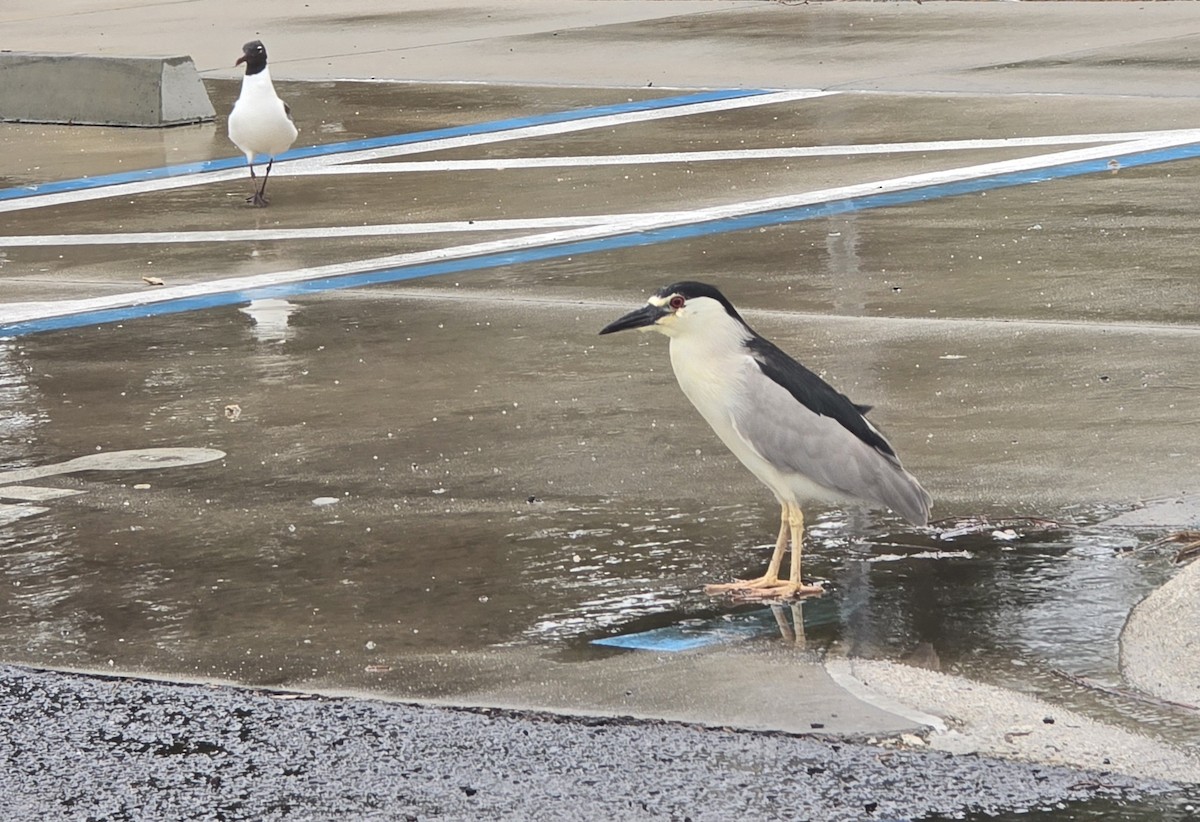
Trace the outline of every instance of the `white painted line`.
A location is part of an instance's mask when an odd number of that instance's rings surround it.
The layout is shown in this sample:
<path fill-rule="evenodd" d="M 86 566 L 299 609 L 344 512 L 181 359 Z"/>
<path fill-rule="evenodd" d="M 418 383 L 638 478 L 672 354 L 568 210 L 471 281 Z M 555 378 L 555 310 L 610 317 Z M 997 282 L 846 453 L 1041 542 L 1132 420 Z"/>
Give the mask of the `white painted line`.
<path fill-rule="evenodd" d="M 498 170 L 525 168 L 709 162 L 782 158 L 913 153 L 1107 143 L 1117 141 L 1176 139 L 1189 143 L 1200 139 L 1200 130 L 1161 130 L 991 139 L 979 139 L 761 149 L 565 157 L 518 158 L 338 165 L 295 170 L 292 175 L 309 175 L 464 170 Z M 592 225 L 639 218 L 660 219 L 666 212 L 654 213 L 412 223 L 284 229 L 260 229 L 215 231 L 143 232 L 92 234 L 22 235 L 0 238 L 0 247 L 33 247 L 204 243 L 416 235 L 442 233 L 505 231 Z"/>
<path fill-rule="evenodd" d="M 896 700 L 873 689 L 857 677 L 854 671 L 852 661 L 844 659 L 827 659 L 824 664 L 826 672 L 835 683 L 852 696 L 878 709 L 901 717 L 917 725 L 930 727 L 939 733 L 945 733 L 948 727 L 943 719 Z"/>
<path fill-rule="evenodd" d="M 226 453 L 216 449 L 196 447 L 162 447 L 92 453 L 54 464 L 16 469 L 0 473 L 0 485 L 21 484 L 41 478 L 85 471 L 130 471 L 169 468 L 202 464 L 224 458 Z"/>
<path fill-rule="evenodd" d="M 358 152 L 317 157 L 289 162 L 291 173 L 299 173 L 308 168 L 333 164 L 354 163 L 399 156 L 480 145 L 515 139 L 527 139 L 678 117 L 683 116 L 718 112 L 832 96 L 839 93 L 809 89 L 777 92 L 746 97 L 602 116 L 587 119 L 537 125 L 500 132 L 472 135 L 369 149 Z"/>
<path fill-rule="evenodd" d="M 260 288 L 423 263 L 525 249 L 740 216 L 769 211 L 963 181 L 1078 162 L 1111 158 L 1200 141 L 1200 131 L 1181 131 L 1162 137 L 1093 147 L 930 172 L 884 180 L 680 212 L 632 215 L 603 224 L 450 247 L 252 276 L 213 280 L 194 284 L 76 300 L 10 304 L 0 307 L 0 323 L 14 323 L 77 313 Z"/>
<path fill-rule="evenodd" d="M 0 201 L 0 213 L 17 211 L 94 200 L 136 195 L 150 192 L 245 179 L 249 184 L 249 175 L 246 168 L 240 168 L 184 175 L 175 177 L 120 184 L 91 189 L 85 189 Z"/>
<path fill-rule="evenodd" d="M 620 214 L 513 219 L 444 221 L 440 222 L 388 224 L 357 226 L 344 226 L 206 231 L 142 232 L 91 234 L 29 235 L 5 237 L 0 236 L 0 247 L 165 244 L 344 238 L 354 237 L 417 235 L 447 233 L 517 231 L 594 225 L 655 215 L 649 214 Z"/>
<path fill-rule="evenodd" d="M 322 167 L 298 167 L 290 172 L 291 176 L 501 170 L 544 168 L 589 167 L 790 159 L 822 157 L 881 155 L 1017 148 L 1063 145 L 1084 145 L 1156 138 L 1176 134 L 1182 130 L 989 139 L 978 139 L 875 144 L 792 147 L 606 155 L 594 155 L 456 160 L 411 161 L 388 163 L 347 163 Z"/>
<path fill-rule="evenodd" d="M 424 141 L 409 144 L 356 151 L 318 157 L 277 162 L 271 173 L 276 177 L 337 164 L 368 160 L 574 132 L 620 125 L 828 96 L 837 93 L 815 90 L 800 90 L 771 93 L 739 98 L 602 116 L 564 122 L 516 128 L 503 131 Z M 23 198 L 0 202 L 0 213 L 203 185 L 248 177 L 248 171 L 243 168 L 190 174 Z"/>

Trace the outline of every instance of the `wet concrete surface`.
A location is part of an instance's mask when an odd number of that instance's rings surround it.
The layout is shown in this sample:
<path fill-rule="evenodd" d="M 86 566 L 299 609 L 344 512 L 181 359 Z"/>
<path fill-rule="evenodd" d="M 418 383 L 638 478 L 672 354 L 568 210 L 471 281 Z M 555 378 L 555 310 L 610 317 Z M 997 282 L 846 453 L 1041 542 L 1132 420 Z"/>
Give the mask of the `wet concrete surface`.
<path fill-rule="evenodd" d="M 1163 534 L 1164 520 L 1128 518 L 1196 495 L 1197 290 L 1190 252 L 1198 161 L 1182 159 L 757 227 L 323 293 L 257 292 L 239 304 L 0 339 L 0 469 L 17 470 L 128 448 L 214 448 L 226 458 L 186 468 L 84 473 L 38 479 L 36 488 L 80 494 L 34 500 L 0 485 L 0 660 L 30 665 L 471 705 L 677 720 L 702 725 L 895 738 L 962 719 L 896 672 L 879 694 L 858 693 L 830 673 L 841 658 L 902 660 L 1042 698 L 1192 758 L 1200 732 L 1195 713 L 1122 694 L 1117 640 L 1129 609 L 1175 574 L 1168 551 L 1129 551 Z M 175 188 L 3 210 L 0 320 L 38 301 L 162 294 L 140 278 L 158 276 L 170 288 L 522 237 L 561 218 L 698 209 L 1036 157 L 1082 144 L 925 146 L 887 153 L 679 160 L 676 153 L 1182 129 L 1198 125 L 1195 96 L 1162 90 L 1179 66 L 1158 66 L 1155 86 L 1111 63 L 1138 35 L 1108 29 L 1112 42 L 1075 56 L 1067 85 L 1080 94 L 842 94 L 467 145 L 445 144 L 368 161 L 396 165 L 392 173 L 320 174 L 280 162 L 272 176 L 270 209 L 243 209 L 244 171 Z M 691 277 L 719 284 L 758 329 L 863 403 L 935 498 L 935 517 L 1042 517 L 1058 524 L 942 533 L 859 510 L 813 506 L 806 570 L 830 589 L 792 614 L 705 598 L 700 585 L 758 570 L 776 526 L 770 496 L 726 453 L 676 389 L 662 339 L 598 339 L 595 331 L 664 283 Z M 310 146 L 675 96 L 664 89 L 279 81 Z M 230 156 L 221 123 L 155 133 L 0 125 L 0 188 Z M 1123 781 L 1079 776 L 1083 788 L 1014 793 L 1030 773 L 982 759 L 943 766 L 1000 768 L 981 791 L 999 808 L 1034 808 Z M 727 31 L 764 55 L 746 71 L 780 63 L 765 16 L 793 10 L 774 4 L 718 4 L 745 16 Z M 169 692 L 202 710 L 200 694 L 306 710 L 404 711 L 370 702 L 266 703 L 243 693 L 122 684 L 152 701 Z M 1055 90 L 1064 70 L 1028 49 L 1008 70 L 955 72 L 956 92 L 980 78 L 1037 77 L 1030 90 Z M 454 790 L 412 798 L 413 814 L 468 818 L 478 811 Z M 904 817 L 967 807 L 961 796 L 921 804 L 925 784 L 901 775 Z M 1174 4 L 1157 7 L 1141 42 L 1189 43 Z M 9 670 L 8 681 L 99 699 L 94 682 Z M 655 32 L 623 24 L 566 38 L 571 51 Z M 329 237 L 305 231 L 408 223 L 404 234 Z M 717 33 L 671 22 L 675 48 L 700 48 Z M 1170 818 L 1172 800 L 1127 803 L 1128 819 Z M 1046 757 L 1003 749 L 1004 736 L 1042 718 L 1024 715 L 1000 727 L 992 755 Z M 596 4 L 608 16 L 698 4 Z M 222 113 L 237 86 L 211 71 L 210 93 Z M 1072 805 L 1067 818 L 1118 818 L 1112 805 Z M 487 168 L 487 163 L 577 157 L 575 165 Z M 662 153 L 662 158 L 588 166 L 590 156 Z M 347 27 L 388 26 L 390 18 L 348 10 Z M 315 76 L 299 63 L 272 60 L 276 78 Z M 684 800 L 641 809 L 665 818 L 690 815 Z M 244 229 L 296 231 L 284 239 L 232 238 Z M 165 232 L 156 238 L 110 237 L 100 246 L 75 235 Z M 681 653 L 653 643 L 683 637 L 708 643 Z M 1081 31 L 1133 12 L 1107 5 Z M 819 15 L 867 15 L 867 6 L 820 6 Z M 462 715 L 433 711 L 440 739 Z M 827 797 L 814 801 L 834 818 L 849 805 Z M 28 806 L 47 801 L 32 773 Z M 1185 768 L 1138 775 L 1190 780 Z M 548 815 L 563 812 L 560 798 L 540 796 Z M 870 4 L 890 21 L 911 10 Z M 919 41 L 955 41 L 953 25 Z M 857 758 L 830 769 L 859 778 Z M 594 644 L 628 637 L 640 651 Z M 1006 9 L 969 4 L 990 21 Z M 313 721 L 334 735 L 341 715 Z M 902 757 L 931 757 L 910 740 Z M 637 784 L 608 794 L 633 802 Z M 501 70 L 481 57 L 478 77 Z M 935 15 L 967 14 L 949 3 Z"/>
<path fill-rule="evenodd" d="M 269 684 L 357 681 L 368 666 L 410 653 L 466 652 L 516 643 L 585 641 L 647 618 L 661 622 L 723 609 L 696 591 L 706 581 L 744 573 L 760 563 L 774 514 L 765 495 L 710 438 L 676 391 L 657 340 L 607 346 L 591 336 L 614 309 L 564 303 L 379 293 L 327 296 L 277 311 L 269 328 L 255 324 L 252 307 L 192 314 L 183 338 L 174 317 L 20 338 L 9 344 L 13 455 L 30 465 L 132 445 L 158 447 L 189 443 L 226 452 L 225 460 L 190 468 L 47 478 L 41 485 L 86 491 L 12 527 L 6 537 L 15 589 L 8 658 L 81 667 L 115 665 Z M 1170 573 L 1166 566 L 1114 555 L 1137 541 L 1126 534 L 1087 530 L 1121 495 L 1177 488 L 1189 467 L 1168 452 L 1146 453 L 1162 402 L 1125 389 L 1137 426 L 1110 424 L 1095 439 L 1130 443 L 1112 458 L 1039 423 L 1055 411 L 1059 374 L 1035 380 L 1064 355 L 1101 402 L 1108 388 L 1085 367 L 1094 336 L 1004 326 L 985 353 L 957 342 L 948 362 L 920 352 L 945 344 L 944 330 L 804 317 L 811 361 L 833 362 L 851 394 L 907 409 L 884 423 L 927 482 L 939 489 L 940 514 L 1032 513 L 1065 521 L 1066 532 L 1007 545 L 985 534 L 942 541 L 883 517 L 814 508 L 809 569 L 832 582 L 838 599 L 867 594 L 855 576 L 873 567 L 886 579 L 897 573 L 878 557 L 934 552 L 932 559 L 904 562 L 891 587 L 913 572 L 949 596 L 968 578 L 994 593 L 977 607 L 1006 614 L 1007 599 L 1049 574 L 1043 607 L 1079 605 L 1066 568 L 1093 567 L 1118 601 L 1097 606 L 1119 610 Z M 988 375 L 1022 385 L 1020 404 L 1001 392 L 972 390 L 961 372 L 978 359 L 1005 365 Z M 373 687 L 402 693 L 415 687 L 410 671 L 366 677 Z M 913 614 L 939 633 L 969 601 L 957 599 L 945 614 Z M 889 356 L 874 363 L 840 352 L 847 337 Z M 900 632 L 880 639 L 886 645 L 943 639 Z M 977 652 L 984 636 L 949 641 L 953 653 Z M 788 327 L 772 314 L 759 327 L 783 341 Z M 929 373 L 896 377 L 911 356 Z M 1034 492 L 1027 485 L 1035 473 L 1049 486 Z M 1121 349 L 1139 351 L 1119 335 L 1108 335 Z M 1024 570 L 1008 584 L 987 579 Z M 113 600 L 112 579 L 127 591 Z"/>

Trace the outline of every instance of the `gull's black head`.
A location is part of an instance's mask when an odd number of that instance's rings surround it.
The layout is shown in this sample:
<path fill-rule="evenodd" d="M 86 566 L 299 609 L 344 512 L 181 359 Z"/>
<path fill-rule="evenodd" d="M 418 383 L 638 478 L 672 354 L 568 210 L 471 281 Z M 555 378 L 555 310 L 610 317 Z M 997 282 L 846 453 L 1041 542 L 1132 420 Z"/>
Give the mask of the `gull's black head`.
<path fill-rule="evenodd" d="M 714 315 L 731 318 L 742 326 L 746 325 L 734 307 L 720 291 L 711 285 L 694 281 L 681 281 L 661 288 L 649 298 L 647 305 L 620 318 L 603 328 L 599 333 L 606 334 L 632 328 L 652 328 L 671 335 L 687 330 L 699 330 L 713 320 Z"/>
<path fill-rule="evenodd" d="M 267 53 L 265 47 L 261 41 L 255 40 L 247 43 L 243 46 L 243 55 L 235 62 L 235 66 L 245 63 L 247 75 L 257 74 L 265 69 L 267 64 Z"/>

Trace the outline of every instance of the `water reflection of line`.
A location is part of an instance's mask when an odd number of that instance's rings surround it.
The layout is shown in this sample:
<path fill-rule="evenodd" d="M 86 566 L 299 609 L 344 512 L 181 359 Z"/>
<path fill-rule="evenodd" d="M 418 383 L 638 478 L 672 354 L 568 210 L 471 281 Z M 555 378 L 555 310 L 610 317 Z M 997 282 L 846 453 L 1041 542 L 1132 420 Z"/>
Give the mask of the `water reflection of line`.
<path fill-rule="evenodd" d="M 0 532 L 0 575 L 4 584 L 0 585 L 0 612 L 3 628 L 0 632 L 0 647 L 8 658 L 27 658 L 31 655 L 47 658 L 60 658 L 88 642 L 90 630 L 98 621 L 95 615 L 74 603 L 80 593 L 97 580 L 97 573 L 80 572 L 74 555 L 63 546 L 70 544 L 71 536 L 60 531 L 53 519 L 39 518 Z"/>
<path fill-rule="evenodd" d="M 543 615 L 521 634 L 526 639 L 565 639 L 626 623 L 636 618 L 668 611 L 679 607 L 682 599 L 681 592 L 671 592 L 654 590 L 636 593 L 616 594 L 580 602 L 577 607 L 566 611 Z"/>
<path fill-rule="evenodd" d="M 764 510 L 759 504 L 734 505 L 724 504 L 689 512 L 672 506 L 646 510 L 613 509 L 605 506 L 569 509 L 574 528 L 556 527 L 532 528 L 527 535 L 509 534 L 519 543 L 532 543 L 528 555 L 521 555 L 521 574 L 528 584 L 547 591 L 545 612 L 534 618 L 519 640 L 565 640 L 622 626 L 646 617 L 677 614 L 681 625 L 687 622 L 688 603 L 695 597 L 696 579 L 729 574 L 755 554 L 771 551 L 773 544 L 745 544 L 742 539 L 745 534 L 758 534 Z M 833 511 L 813 521 L 815 534 L 836 530 L 844 513 Z M 791 628 L 787 641 L 799 644 L 804 633 Z M 774 631 L 782 630 L 764 607 L 763 615 Z M 587 527 L 596 519 L 604 526 Z"/>

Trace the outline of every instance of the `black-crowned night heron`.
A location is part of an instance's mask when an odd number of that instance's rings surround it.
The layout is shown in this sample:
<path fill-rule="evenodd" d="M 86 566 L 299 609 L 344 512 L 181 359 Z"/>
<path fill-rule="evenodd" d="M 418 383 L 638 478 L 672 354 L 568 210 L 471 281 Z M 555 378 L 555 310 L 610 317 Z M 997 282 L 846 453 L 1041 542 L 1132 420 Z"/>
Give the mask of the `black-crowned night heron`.
<path fill-rule="evenodd" d="M 246 201 L 256 206 L 265 206 L 269 202 L 265 196 L 265 190 L 274 158 L 288 149 L 296 139 L 298 131 L 292 119 L 289 107 L 276 95 L 267 66 L 267 53 L 261 41 L 255 40 L 243 45 L 243 54 L 234 65 L 246 64 L 240 94 L 228 118 L 228 137 L 246 156 L 253 182 L 255 178 L 254 163 L 256 156 L 265 155 L 268 160 L 262 183 Z"/>
<path fill-rule="evenodd" d="M 856 499 L 891 509 L 915 525 L 927 523 L 932 498 L 902 466 L 891 445 L 865 416 L 870 406 L 857 405 L 748 326 L 728 299 L 712 286 L 697 282 L 679 282 L 660 289 L 645 305 L 601 329 L 601 335 L 627 329 L 655 330 L 669 337 L 670 361 L 681 389 L 734 455 L 774 493 L 782 508 L 780 530 L 769 566 L 762 577 L 705 587 L 706 593 L 728 593 L 742 599 L 781 599 L 821 593 L 822 587 L 802 584 L 800 563 L 804 526 L 801 499 Z M 789 579 L 781 580 L 778 571 L 790 537 L 792 551 Z"/>

